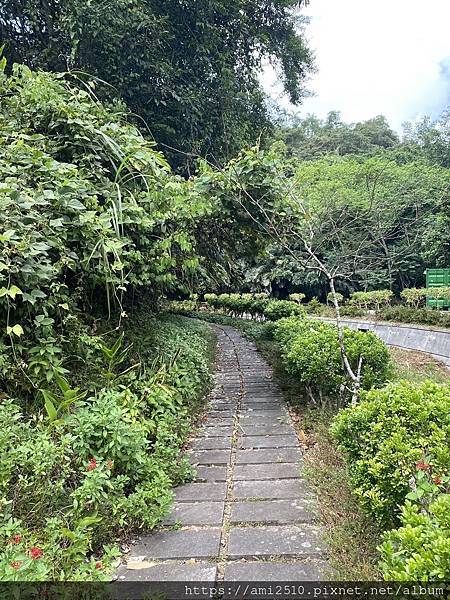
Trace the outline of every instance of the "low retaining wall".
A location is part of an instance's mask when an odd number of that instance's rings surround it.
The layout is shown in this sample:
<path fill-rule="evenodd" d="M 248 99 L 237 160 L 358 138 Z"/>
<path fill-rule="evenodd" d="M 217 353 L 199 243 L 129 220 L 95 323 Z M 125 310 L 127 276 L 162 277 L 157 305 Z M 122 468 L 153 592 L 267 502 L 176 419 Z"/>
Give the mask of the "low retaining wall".
<path fill-rule="evenodd" d="M 341 320 L 346 326 L 352 329 L 363 330 L 370 330 L 377 334 L 386 344 L 410 350 L 414 350 L 427 353 L 433 356 L 434 358 L 443 362 L 450 368 L 450 331 L 441 329 L 429 329 L 424 327 L 413 325 L 392 324 L 387 322 L 381 322 L 366 320 L 351 320 L 346 318 Z M 334 319 L 324 318 L 319 319 L 333 322 Z"/>

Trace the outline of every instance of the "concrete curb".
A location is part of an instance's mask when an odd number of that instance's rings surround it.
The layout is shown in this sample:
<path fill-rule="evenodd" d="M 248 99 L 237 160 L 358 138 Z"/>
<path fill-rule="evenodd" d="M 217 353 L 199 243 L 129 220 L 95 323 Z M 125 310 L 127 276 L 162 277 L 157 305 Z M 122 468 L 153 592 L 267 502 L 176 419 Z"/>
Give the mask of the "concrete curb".
<path fill-rule="evenodd" d="M 351 329 L 360 330 L 370 330 L 377 334 L 386 344 L 410 350 L 418 351 L 427 353 L 431 355 L 437 360 L 444 362 L 450 369 L 450 331 L 435 329 L 430 329 L 414 325 L 408 325 L 392 324 L 385 322 L 355 319 L 353 320 L 345 318 L 341 322 Z M 331 322 L 335 319 L 323 317 L 314 317 L 320 320 Z"/>

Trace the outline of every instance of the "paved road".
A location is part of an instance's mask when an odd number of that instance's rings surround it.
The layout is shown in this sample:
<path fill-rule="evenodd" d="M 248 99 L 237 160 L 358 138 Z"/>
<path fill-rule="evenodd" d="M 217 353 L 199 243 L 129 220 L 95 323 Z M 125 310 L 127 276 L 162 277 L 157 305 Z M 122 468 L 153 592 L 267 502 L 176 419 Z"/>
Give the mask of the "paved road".
<path fill-rule="evenodd" d="M 296 434 L 278 386 L 272 381 L 272 371 L 250 342 L 232 328 L 214 326 L 218 339 L 218 352 L 214 387 L 210 395 L 208 416 L 190 450 L 190 462 L 196 466 L 198 475 L 196 481 L 176 489 L 173 511 L 163 528 L 141 537 L 133 547 L 119 571 L 119 580 L 132 581 L 295 581 L 324 579 L 329 572 L 326 561 L 326 548 L 315 515 L 315 499 L 301 473 L 302 457 Z"/>

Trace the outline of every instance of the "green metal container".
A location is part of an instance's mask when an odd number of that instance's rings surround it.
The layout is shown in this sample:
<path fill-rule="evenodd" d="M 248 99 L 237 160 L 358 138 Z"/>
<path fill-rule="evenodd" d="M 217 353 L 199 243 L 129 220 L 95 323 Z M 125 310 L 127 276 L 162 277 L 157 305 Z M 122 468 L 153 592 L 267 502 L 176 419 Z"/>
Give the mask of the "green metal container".
<path fill-rule="evenodd" d="M 438 269 L 426 269 L 426 287 L 429 288 L 450 287 L 450 268 L 442 268 Z M 435 299 L 431 297 L 427 297 L 427 305 L 432 307 L 445 308 L 450 308 L 450 301 L 442 299 Z"/>

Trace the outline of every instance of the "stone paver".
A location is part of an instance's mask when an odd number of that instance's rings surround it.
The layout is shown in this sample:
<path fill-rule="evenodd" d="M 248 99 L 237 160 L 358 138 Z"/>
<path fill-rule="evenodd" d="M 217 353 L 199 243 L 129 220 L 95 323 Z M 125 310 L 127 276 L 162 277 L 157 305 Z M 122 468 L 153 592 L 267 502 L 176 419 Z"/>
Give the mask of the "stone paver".
<path fill-rule="evenodd" d="M 246 406 L 241 408 L 241 418 L 245 421 L 248 419 L 255 418 L 287 418 L 287 413 L 285 409 L 279 408 L 273 408 L 269 409 L 265 408 L 260 408 L 256 409 L 251 406 Z"/>
<path fill-rule="evenodd" d="M 252 561 L 241 563 L 238 562 L 227 565 L 225 569 L 225 581 L 252 581 L 275 582 L 316 581 L 324 580 L 327 572 L 327 567 L 326 563 L 317 561 L 306 561 L 291 563 L 282 563 L 274 561 Z"/>
<path fill-rule="evenodd" d="M 279 406 L 275 403 L 259 403 L 261 404 L 242 402 L 241 405 L 241 409 L 244 415 L 248 412 L 264 412 L 267 416 L 278 417 L 282 415 L 282 413 L 279 408 Z"/>
<path fill-rule="evenodd" d="M 205 425 L 207 426 L 211 424 L 212 425 L 218 424 L 216 420 L 217 419 L 221 421 L 225 421 L 223 425 L 233 424 L 233 417 L 235 413 L 231 408 L 228 410 L 213 410 L 208 414 L 209 419 Z"/>
<path fill-rule="evenodd" d="M 231 528 L 228 551 L 229 558 L 242 558 L 258 556 L 270 557 L 275 556 L 294 557 L 299 556 L 318 557 L 322 556 L 325 548 L 321 539 L 320 530 L 316 527 L 309 525 L 296 526 L 292 525 L 277 526 L 254 528 Z"/>
<path fill-rule="evenodd" d="M 214 582 L 216 578 L 217 568 L 215 565 L 205 563 L 191 564 L 178 564 L 171 562 L 156 564 L 145 561 L 129 561 L 127 565 L 121 566 L 118 573 L 118 579 L 121 580 L 151 582 L 170 581 L 168 582 L 196 582 L 200 581 L 205 582 Z M 131 598 L 135 597 L 136 589 L 130 588 L 130 595 L 125 594 L 125 589 L 121 588 L 122 598 Z"/>
<path fill-rule="evenodd" d="M 195 469 L 197 473 L 196 481 L 200 482 L 217 481 L 226 481 L 227 471 L 227 466 L 197 466 Z"/>
<path fill-rule="evenodd" d="M 232 328 L 213 325 L 218 337 L 218 348 L 214 386 L 209 396 L 209 411 L 198 429 L 187 455 L 197 474 L 196 481 L 174 489 L 175 502 L 161 529 L 142 536 L 132 548 L 118 572 L 118 578 L 127 582 L 140 581 L 291 581 L 322 581 L 327 570 L 326 549 L 320 528 L 315 524 L 317 519 L 316 500 L 302 476 L 302 455 L 296 434 L 278 386 L 272 377 L 272 371 L 256 350 L 253 344 Z"/>
<path fill-rule="evenodd" d="M 264 448 L 296 448 L 298 445 L 297 435 L 291 434 L 289 435 L 275 435 L 253 436 L 246 436 L 242 437 L 239 444 L 241 448 L 253 448 L 257 449 Z"/>
<path fill-rule="evenodd" d="M 231 436 L 225 437 L 216 437 L 213 436 L 209 437 L 204 437 L 198 438 L 192 445 L 193 450 L 205 450 L 228 449 L 231 445 Z"/>
<path fill-rule="evenodd" d="M 248 449 L 238 450 L 237 455 L 237 464 L 254 463 L 274 463 L 281 462 L 279 463 L 291 462 L 295 463 L 300 461 L 301 457 L 300 448 L 277 448 L 273 449 Z"/>
<path fill-rule="evenodd" d="M 203 451 L 199 451 L 193 452 L 189 455 L 189 459 L 191 464 L 208 465 L 225 465 L 229 463 L 231 454 L 231 450 L 205 450 Z"/>
<path fill-rule="evenodd" d="M 266 424 L 256 425 L 252 425 L 245 423 L 241 423 L 241 430 L 244 435 L 251 436 L 274 435 L 280 435 L 291 434 L 295 436 L 293 432 L 292 426 L 287 425 L 282 423 L 278 420 L 274 419 L 268 422 L 266 418 Z M 251 423 L 250 419 L 248 423 Z"/>
<path fill-rule="evenodd" d="M 242 399 L 242 404 L 250 403 L 255 404 L 267 404 L 269 403 L 275 405 L 273 406 L 278 406 L 280 401 L 282 401 L 282 397 L 277 397 L 273 395 L 268 395 L 263 397 L 259 396 L 250 395 L 246 394 Z"/>
<path fill-rule="evenodd" d="M 225 483 L 192 483 L 175 488 L 175 498 L 178 502 L 189 501 L 203 501 L 212 500 L 219 501 L 224 499 L 226 494 L 226 487 Z"/>
<path fill-rule="evenodd" d="M 214 502 L 200 501 L 198 502 L 179 502 L 175 503 L 169 516 L 165 521 L 167 525 L 178 524 L 182 526 L 191 525 L 213 525 L 218 526 L 222 525 L 224 508 L 224 502 Z"/>
<path fill-rule="evenodd" d="M 309 502 L 303 498 L 300 500 L 280 500 L 276 501 L 270 500 L 252 501 L 254 502 L 242 501 L 233 503 L 230 521 L 234 524 L 250 523 L 271 524 L 306 523 L 311 523 L 314 519 L 314 514 L 312 510 L 313 503 L 312 498 Z"/>
<path fill-rule="evenodd" d="M 144 557 L 148 560 L 161 559 L 176 559 L 209 558 L 215 557 L 218 555 L 221 532 L 220 528 L 213 529 L 199 530 L 159 531 L 144 537 L 134 548 L 132 559 L 134 554 Z"/>
<path fill-rule="evenodd" d="M 299 466 L 294 463 L 269 463 L 267 464 L 236 464 L 234 472 L 234 480 L 237 481 L 241 480 L 245 481 L 254 480 L 272 480 L 279 481 L 285 479 L 297 479 L 299 476 Z"/>
<path fill-rule="evenodd" d="M 263 499 L 297 499 L 303 497 L 309 497 L 310 491 L 304 479 L 285 479 L 283 480 L 268 480 L 260 481 L 256 480 L 248 481 L 235 481 L 233 487 L 235 499 L 255 498 Z"/>
<path fill-rule="evenodd" d="M 212 425 L 202 428 L 199 432 L 199 437 L 225 437 L 230 438 L 233 432 L 233 428 L 231 424 L 227 426 L 220 426 Z"/>

